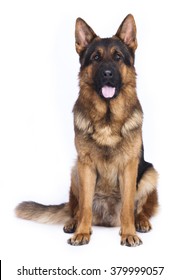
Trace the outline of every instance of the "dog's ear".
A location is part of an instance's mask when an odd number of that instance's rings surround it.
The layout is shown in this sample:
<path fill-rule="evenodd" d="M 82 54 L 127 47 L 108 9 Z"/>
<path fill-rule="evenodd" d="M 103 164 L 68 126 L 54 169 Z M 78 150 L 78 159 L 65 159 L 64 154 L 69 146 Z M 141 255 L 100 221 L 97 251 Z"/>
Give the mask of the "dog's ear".
<path fill-rule="evenodd" d="M 81 18 L 77 18 L 76 22 L 75 33 L 75 44 L 77 53 L 79 54 L 83 51 L 84 51 L 88 44 L 97 36 L 90 26 L 82 19 Z"/>
<path fill-rule="evenodd" d="M 130 14 L 126 16 L 126 17 L 121 24 L 115 35 L 115 36 L 119 38 L 130 48 L 134 51 L 135 51 L 137 47 L 136 30 L 136 26 L 134 18 L 131 14 Z"/>

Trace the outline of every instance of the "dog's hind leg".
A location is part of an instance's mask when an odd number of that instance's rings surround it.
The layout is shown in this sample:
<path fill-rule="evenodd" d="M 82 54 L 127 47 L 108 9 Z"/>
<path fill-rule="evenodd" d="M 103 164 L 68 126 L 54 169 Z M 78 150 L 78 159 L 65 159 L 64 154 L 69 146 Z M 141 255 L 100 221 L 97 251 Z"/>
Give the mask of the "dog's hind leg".
<path fill-rule="evenodd" d="M 146 170 L 142 176 L 138 184 L 138 188 L 136 194 L 135 207 L 136 205 L 135 214 L 135 226 L 137 231 L 142 232 L 147 232 L 151 229 L 151 225 L 149 221 L 150 217 L 151 217 L 155 214 L 156 214 L 158 207 L 158 199 L 156 185 L 157 187 L 157 181 L 158 175 L 156 171 L 152 165 L 151 167 Z"/>
<path fill-rule="evenodd" d="M 76 231 L 77 225 L 77 220 L 73 218 L 71 219 L 65 223 L 64 228 L 63 229 L 65 233 L 74 233 Z"/>

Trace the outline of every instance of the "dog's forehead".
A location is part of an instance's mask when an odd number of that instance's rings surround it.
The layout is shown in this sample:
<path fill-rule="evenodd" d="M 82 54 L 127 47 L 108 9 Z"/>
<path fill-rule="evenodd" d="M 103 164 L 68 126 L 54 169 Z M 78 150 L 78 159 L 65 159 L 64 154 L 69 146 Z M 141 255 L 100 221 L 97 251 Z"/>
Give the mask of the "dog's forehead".
<path fill-rule="evenodd" d="M 105 51 L 110 51 L 113 47 L 113 49 L 122 50 L 127 50 L 126 46 L 125 45 L 120 39 L 114 38 L 110 37 L 112 38 L 97 38 L 89 45 L 88 49 L 90 52 L 98 49 L 101 49 Z"/>

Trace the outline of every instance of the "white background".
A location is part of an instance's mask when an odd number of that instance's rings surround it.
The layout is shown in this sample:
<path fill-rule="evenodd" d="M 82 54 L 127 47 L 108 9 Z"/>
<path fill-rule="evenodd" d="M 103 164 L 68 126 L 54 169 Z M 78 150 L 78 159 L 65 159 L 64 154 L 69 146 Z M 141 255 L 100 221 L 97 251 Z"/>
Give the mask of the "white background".
<path fill-rule="evenodd" d="M 179 95 L 180 72 L 179 68 L 180 60 L 180 26 L 179 5 L 178 1 L 143 1 L 112 0 L 86 1 L 82 0 L 50 1 L 33 0 L 29 1 L 0 1 L 0 193 L 0 258 L 2 262 L 3 280 L 10 279 L 86 279 L 86 277 L 37 277 L 19 277 L 15 271 L 23 265 L 29 268 L 40 266 L 45 268 L 62 267 L 76 265 L 77 268 L 90 267 L 105 269 L 115 266 L 164 266 L 165 270 L 162 276 L 127 277 L 123 279 L 178 279 L 179 257 L 175 255 L 180 251 L 179 235 L 180 225 L 179 217 L 180 209 L 179 197 L 180 193 L 179 172 L 180 141 L 179 124 L 180 120 Z M 143 133 L 145 148 L 145 158 L 154 164 L 160 175 L 159 188 L 160 211 L 157 217 L 152 219 L 153 229 L 150 233 L 140 235 L 143 241 L 143 245 L 136 248 L 120 247 L 120 238 L 118 234 L 119 228 L 108 228 L 94 227 L 90 244 L 86 246 L 74 247 L 67 244 L 68 235 L 63 233 L 62 226 L 40 225 L 36 223 L 20 220 L 14 217 L 13 207 L 23 200 L 32 200 L 47 204 L 56 204 L 67 201 L 70 182 L 70 171 L 76 156 L 74 141 L 72 108 L 78 94 L 78 84 L 77 75 L 79 67 L 78 57 L 74 48 L 74 26 L 76 18 L 80 16 L 102 37 L 111 36 L 115 33 L 121 22 L 128 13 L 132 13 L 136 21 L 138 33 L 138 49 L 136 53 L 137 88 L 139 97 L 144 111 L 144 120 Z M 120 276 L 110 276 L 106 274 L 100 277 L 87 277 L 87 279 L 119 279 Z"/>

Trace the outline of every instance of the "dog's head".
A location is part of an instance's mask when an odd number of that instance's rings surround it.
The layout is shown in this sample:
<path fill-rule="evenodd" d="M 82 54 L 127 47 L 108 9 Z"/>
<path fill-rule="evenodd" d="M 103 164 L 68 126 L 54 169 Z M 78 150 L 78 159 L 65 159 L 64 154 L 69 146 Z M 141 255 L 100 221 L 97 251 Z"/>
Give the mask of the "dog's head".
<path fill-rule="evenodd" d="M 76 21 L 75 37 L 76 41 L 76 50 L 80 57 L 81 69 L 80 76 L 83 83 L 92 87 L 100 97 L 108 100 L 119 95 L 123 86 L 133 82 L 131 78 L 130 72 L 134 70 L 134 53 L 137 47 L 136 32 L 136 25 L 133 16 L 129 14 L 122 22 L 115 35 L 110 38 L 101 38 L 97 36 L 90 26 L 83 20 L 79 17 Z"/>

